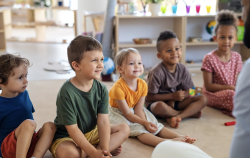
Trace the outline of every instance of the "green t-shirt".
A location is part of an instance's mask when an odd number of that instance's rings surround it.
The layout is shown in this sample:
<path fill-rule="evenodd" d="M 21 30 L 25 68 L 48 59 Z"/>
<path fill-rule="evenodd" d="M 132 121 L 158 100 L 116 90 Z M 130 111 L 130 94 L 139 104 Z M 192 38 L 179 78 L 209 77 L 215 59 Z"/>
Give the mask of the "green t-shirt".
<path fill-rule="evenodd" d="M 58 94 L 56 103 L 57 107 L 57 115 L 54 121 L 55 125 L 56 123 L 57 130 L 55 134 L 54 139 L 55 140 L 59 138 L 70 137 L 66 129 L 65 125 L 70 125 L 77 124 L 79 128 L 84 134 L 89 132 L 94 129 L 97 124 L 97 117 L 98 113 L 108 114 L 108 99 L 109 101 L 108 91 L 105 85 L 96 80 L 93 81 L 93 85 L 90 92 L 84 92 L 75 87 L 68 79 L 63 85 L 60 90 Z"/>

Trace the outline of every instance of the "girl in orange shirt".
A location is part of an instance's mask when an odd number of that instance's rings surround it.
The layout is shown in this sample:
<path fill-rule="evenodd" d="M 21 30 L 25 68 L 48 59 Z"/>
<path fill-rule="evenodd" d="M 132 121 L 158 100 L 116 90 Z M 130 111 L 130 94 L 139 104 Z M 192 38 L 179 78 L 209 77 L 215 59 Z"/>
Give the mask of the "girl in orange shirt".
<path fill-rule="evenodd" d="M 120 74 L 120 79 L 114 84 L 109 93 L 110 99 L 110 114 L 109 116 L 111 124 L 125 123 L 129 125 L 131 131 L 129 136 L 136 136 L 139 140 L 145 144 L 153 146 L 157 145 L 161 142 L 170 139 L 177 141 L 181 141 L 193 144 L 197 139 L 182 135 L 168 129 L 163 126 L 163 124 L 159 123 L 152 113 L 149 112 L 144 106 L 145 98 L 147 94 L 147 86 L 146 82 L 138 77 L 143 74 L 144 70 L 140 55 L 137 50 L 132 48 L 121 50 L 116 57 L 116 63 L 117 69 Z"/>

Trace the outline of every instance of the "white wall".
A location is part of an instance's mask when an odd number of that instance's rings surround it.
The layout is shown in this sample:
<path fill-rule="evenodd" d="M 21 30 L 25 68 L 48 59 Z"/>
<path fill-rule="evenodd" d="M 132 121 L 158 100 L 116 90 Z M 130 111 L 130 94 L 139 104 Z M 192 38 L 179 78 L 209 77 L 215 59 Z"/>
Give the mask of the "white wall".
<path fill-rule="evenodd" d="M 107 7 L 107 4 L 108 0 L 78 0 L 78 4 L 77 17 L 77 33 L 78 35 L 82 34 L 83 30 L 83 11 L 90 11 L 92 12 L 105 11 Z M 92 22 L 90 18 L 88 18 L 87 21 L 87 31 L 93 31 L 94 29 Z"/>

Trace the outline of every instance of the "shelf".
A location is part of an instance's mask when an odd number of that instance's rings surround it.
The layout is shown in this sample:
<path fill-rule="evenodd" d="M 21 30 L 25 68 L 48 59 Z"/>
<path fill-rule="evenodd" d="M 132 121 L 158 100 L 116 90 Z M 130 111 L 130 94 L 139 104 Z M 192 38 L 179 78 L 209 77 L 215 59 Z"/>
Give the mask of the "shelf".
<path fill-rule="evenodd" d="M 170 18 L 187 17 L 214 17 L 218 14 L 217 13 L 213 13 L 199 14 L 201 13 L 197 14 L 176 14 L 170 13 L 164 14 L 160 13 L 157 15 L 151 15 L 151 13 L 145 13 L 147 14 L 140 13 L 138 14 L 130 14 L 116 15 L 117 18 L 125 18 L 123 19 L 128 18 Z M 242 13 L 236 13 L 236 16 L 242 16 Z"/>
<path fill-rule="evenodd" d="M 7 50 L 3 49 L 0 49 L 0 52 L 5 52 Z"/>
<path fill-rule="evenodd" d="M 130 18 L 128 19 L 133 18 L 180 18 L 184 16 L 184 15 L 168 14 L 150 15 L 152 14 L 150 13 L 146 13 L 148 14 L 128 14 L 120 15 L 116 15 L 117 18 L 121 18 L 123 19 Z"/>
<path fill-rule="evenodd" d="M 121 42 L 123 43 L 119 43 L 119 48 L 123 48 L 127 47 L 125 48 L 132 47 L 136 47 L 134 48 L 138 47 L 136 48 L 141 47 L 156 47 L 156 44 L 148 43 L 150 44 L 135 44 L 131 42 Z"/>
<path fill-rule="evenodd" d="M 188 42 L 187 41 L 186 46 L 199 46 L 212 45 L 217 45 L 217 43 L 215 42 Z M 234 44 L 243 44 L 243 41 L 238 41 Z"/>
<path fill-rule="evenodd" d="M 58 6 L 57 7 L 53 7 L 50 9 L 61 10 L 73 10 L 69 8 L 71 7 L 66 7 L 60 6 L 62 7 Z"/>

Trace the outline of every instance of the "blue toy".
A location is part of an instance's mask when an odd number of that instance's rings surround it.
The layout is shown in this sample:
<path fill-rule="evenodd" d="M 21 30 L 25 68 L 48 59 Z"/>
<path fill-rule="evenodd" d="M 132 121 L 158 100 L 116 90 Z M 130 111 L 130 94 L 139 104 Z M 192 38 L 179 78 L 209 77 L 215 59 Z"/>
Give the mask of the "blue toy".
<path fill-rule="evenodd" d="M 115 67 L 115 65 L 112 59 L 108 57 L 105 57 L 103 61 L 104 65 L 104 69 L 103 70 L 102 75 L 109 75 L 114 71 Z"/>

